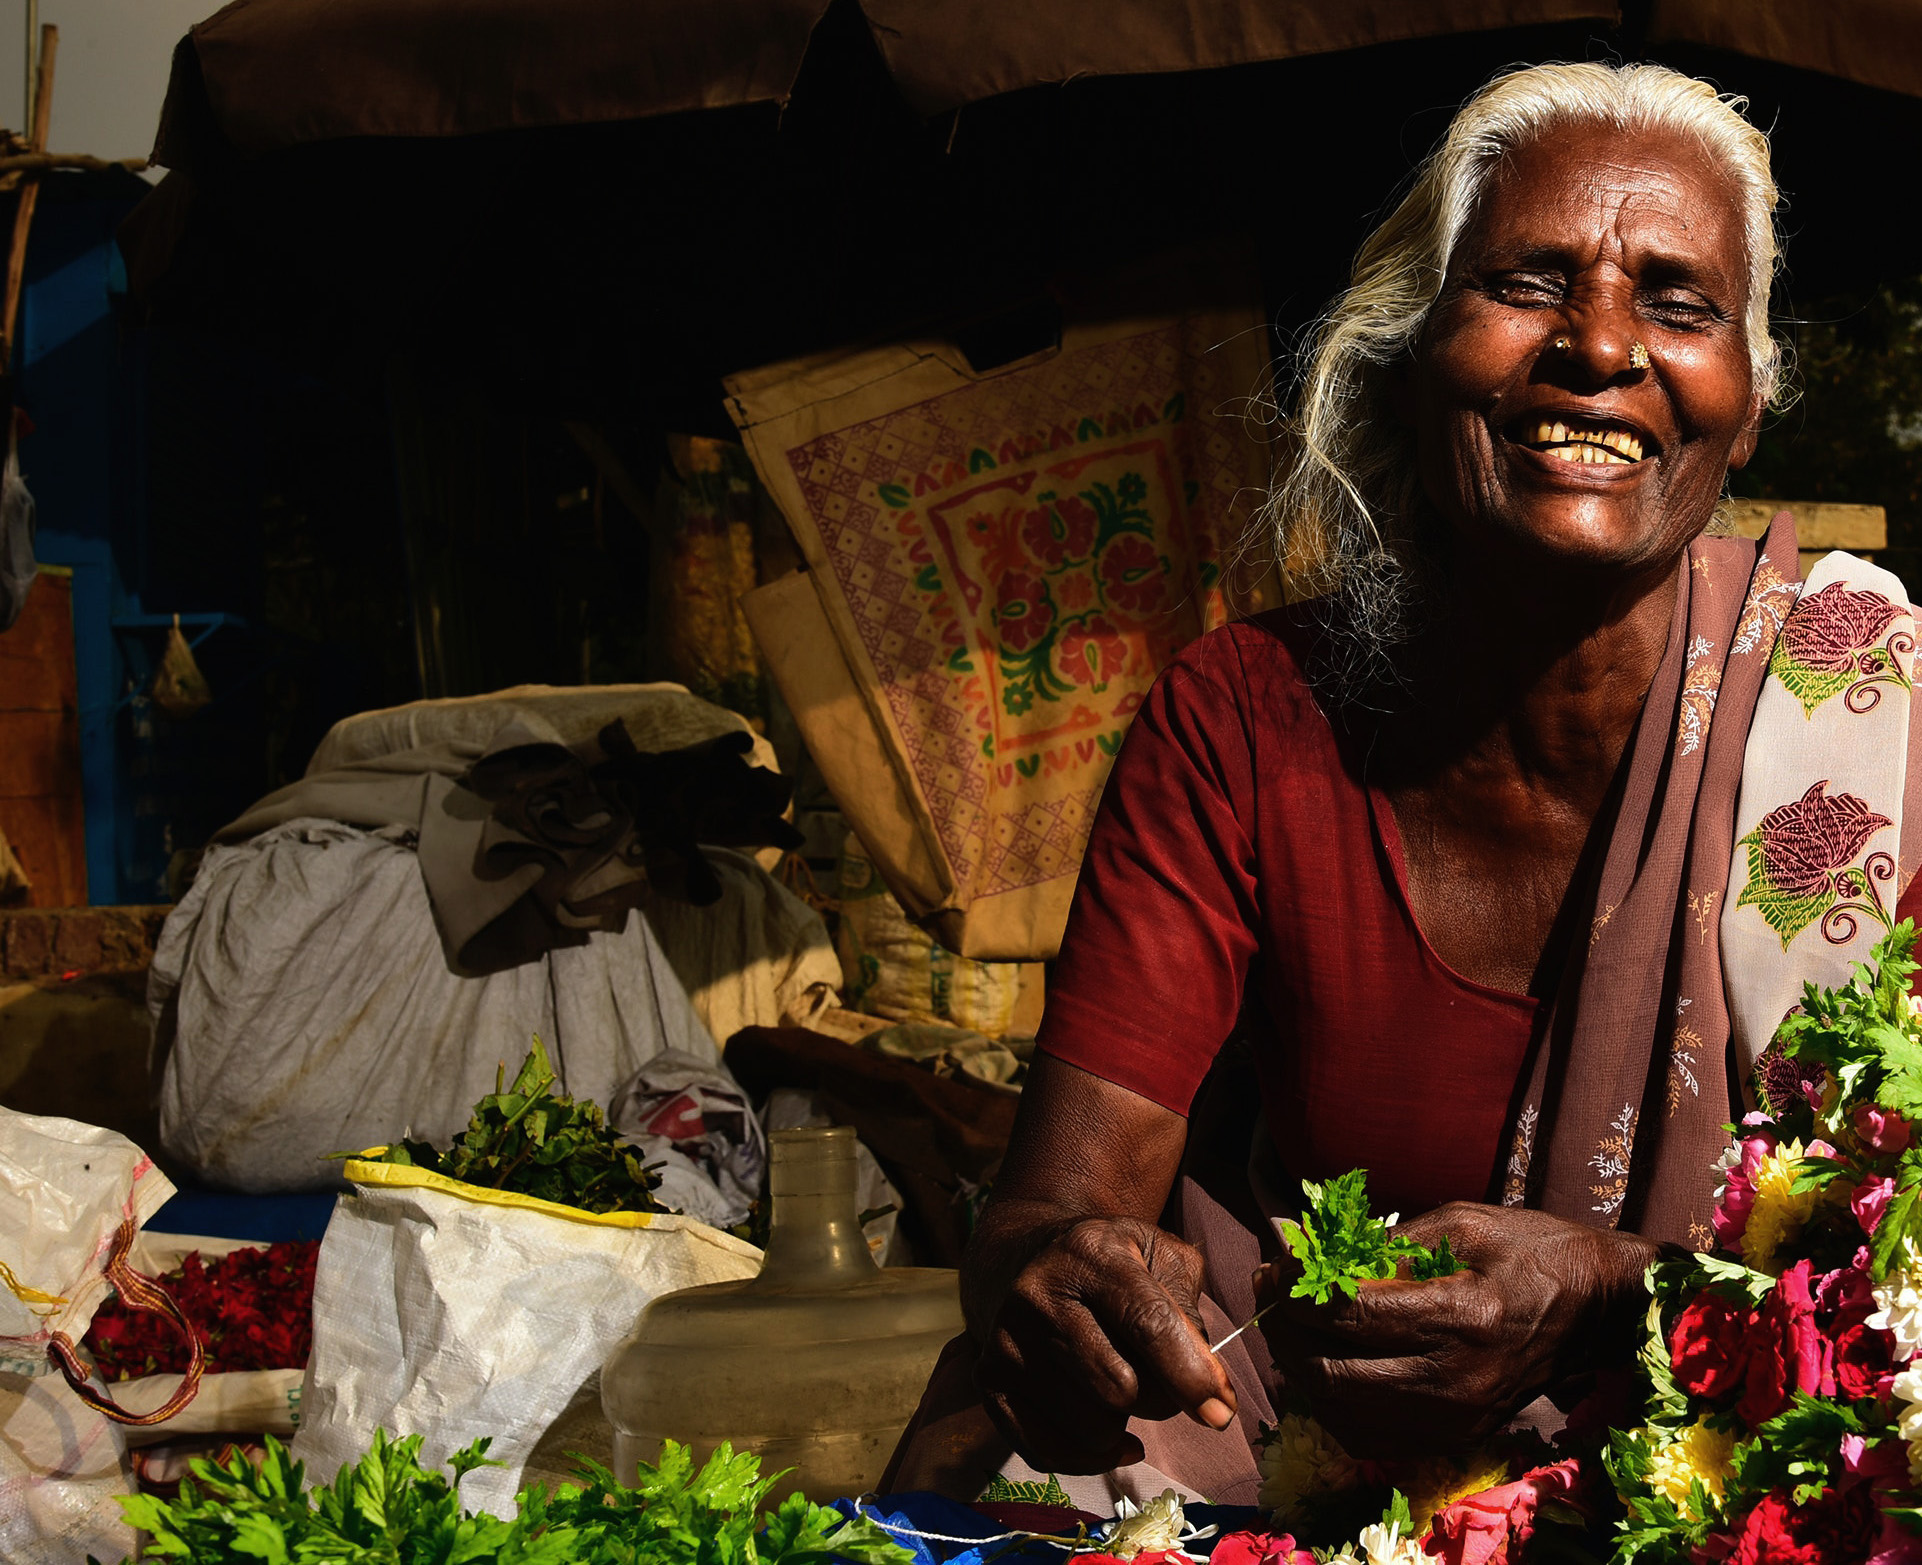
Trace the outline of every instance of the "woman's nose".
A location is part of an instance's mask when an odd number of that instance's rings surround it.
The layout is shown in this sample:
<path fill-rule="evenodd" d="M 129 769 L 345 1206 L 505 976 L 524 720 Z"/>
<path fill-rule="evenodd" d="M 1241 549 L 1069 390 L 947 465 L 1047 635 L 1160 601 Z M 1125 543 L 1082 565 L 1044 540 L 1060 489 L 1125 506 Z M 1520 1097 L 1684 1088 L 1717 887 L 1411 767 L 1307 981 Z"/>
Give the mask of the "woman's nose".
<path fill-rule="evenodd" d="M 1642 370 L 1633 349 L 1638 339 L 1634 312 L 1628 301 L 1607 294 L 1580 299 L 1567 311 L 1561 330 L 1551 336 L 1551 353 L 1586 380 L 1602 384 Z"/>

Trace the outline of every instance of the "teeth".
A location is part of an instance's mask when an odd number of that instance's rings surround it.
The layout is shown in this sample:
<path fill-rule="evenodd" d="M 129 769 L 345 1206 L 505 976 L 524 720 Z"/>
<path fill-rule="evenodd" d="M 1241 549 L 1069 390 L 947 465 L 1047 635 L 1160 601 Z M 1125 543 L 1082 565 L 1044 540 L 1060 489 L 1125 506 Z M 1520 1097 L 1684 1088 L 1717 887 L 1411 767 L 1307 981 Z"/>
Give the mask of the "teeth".
<path fill-rule="evenodd" d="M 1559 421 L 1541 421 L 1535 427 L 1528 443 L 1549 448 L 1562 459 L 1585 464 L 1596 463 L 1631 464 L 1642 460 L 1643 446 L 1638 437 L 1623 431 L 1572 425 Z"/>

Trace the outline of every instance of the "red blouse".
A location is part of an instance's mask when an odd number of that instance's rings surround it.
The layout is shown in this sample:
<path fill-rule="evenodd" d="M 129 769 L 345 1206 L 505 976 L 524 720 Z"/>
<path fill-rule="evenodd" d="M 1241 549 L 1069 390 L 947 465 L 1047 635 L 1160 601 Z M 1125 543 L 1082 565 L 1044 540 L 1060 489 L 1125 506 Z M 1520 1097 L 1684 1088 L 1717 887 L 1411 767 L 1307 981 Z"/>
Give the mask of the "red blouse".
<path fill-rule="evenodd" d="M 1185 1115 L 1216 1054 L 1244 1011 L 1258 1062 L 1267 1122 L 1283 1165 L 1295 1178 L 1325 1178 L 1359 1165 L 1369 1170 L 1371 1205 L 1412 1215 L 1452 1199 L 1489 1200 L 1505 1153 L 1501 1137 L 1541 1007 L 1535 998 L 1471 982 L 1441 961 L 1418 927 L 1408 899 L 1401 843 L 1388 800 L 1362 781 L 1360 745 L 1336 731 L 1315 701 L 1296 661 L 1307 634 L 1285 610 L 1215 631 L 1192 644 L 1164 671 L 1135 719 L 1102 798 L 1051 987 L 1039 1042 L 1046 1052 Z"/>

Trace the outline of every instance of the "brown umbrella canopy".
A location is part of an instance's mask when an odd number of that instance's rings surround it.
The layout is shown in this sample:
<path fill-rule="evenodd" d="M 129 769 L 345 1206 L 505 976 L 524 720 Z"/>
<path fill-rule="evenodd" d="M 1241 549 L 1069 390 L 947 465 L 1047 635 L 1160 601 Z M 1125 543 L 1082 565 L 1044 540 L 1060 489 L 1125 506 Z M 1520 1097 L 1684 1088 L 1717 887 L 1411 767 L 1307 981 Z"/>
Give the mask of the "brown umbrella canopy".
<path fill-rule="evenodd" d="M 249 155 L 317 141 L 362 136 L 452 136 L 508 129 L 596 123 L 786 99 L 828 0 L 321 0 L 238 0 L 191 30 L 178 63 L 165 125 L 178 125 L 193 109 L 182 100 L 202 93 L 226 142 Z M 1104 0 L 1097 10 L 1078 3 L 1007 4 L 1004 0 L 862 0 L 862 11 L 901 94 L 916 112 L 929 116 L 1021 88 L 1087 76 L 1186 71 L 1336 52 L 1387 42 L 1545 23 L 1617 19 L 1614 0 L 1216 0 Z M 191 157 L 163 132 L 157 162 Z"/>
<path fill-rule="evenodd" d="M 1893 197 L 1884 172 L 1922 142 L 1921 0 L 1141 0 L 240 0 L 195 28 L 178 50 L 156 157 L 174 172 L 122 230 L 133 297 L 151 320 L 223 326 L 313 361 L 362 366 L 401 345 L 526 396 L 571 406 L 633 406 L 685 429 L 714 414 L 722 374 L 834 345 L 1027 310 L 1059 277 L 1099 272 L 1135 254 L 1224 239 L 1252 246 L 1284 337 L 1339 288 L 1358 242 L 1467 93 L 1515 62 L 1605 56 L 1661 59 L 1751 95 L 1789 199 L 1791 284 L 1802 298 L 1922 270 L 1922 210 Z"/>

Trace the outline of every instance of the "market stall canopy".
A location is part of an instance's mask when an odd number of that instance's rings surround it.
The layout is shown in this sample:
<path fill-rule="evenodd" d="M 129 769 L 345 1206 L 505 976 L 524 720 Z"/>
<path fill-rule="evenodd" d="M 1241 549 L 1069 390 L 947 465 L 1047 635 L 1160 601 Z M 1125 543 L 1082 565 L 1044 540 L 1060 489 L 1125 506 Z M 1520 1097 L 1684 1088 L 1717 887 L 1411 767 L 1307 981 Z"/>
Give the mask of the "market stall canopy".
<path fill-rule="evenodd" d="M 1882 163 L 1863 149 L 1922 145 L 1922 0 L 1742 0 L 1108 0 L 1095 27 L 1067 0 L 543 0 L 240 0 L 196 27 L 178 48 L 156 158 L 173 171 L 121 231 L 136 318 L 229 331 L 285 357 L 354 377 L 404 351 L 522 405 L 643 416 L 660 426 L 724 434 L 718 382 L 730 372 L 832 348 L 983 321 L 990 359 L 1034 351 L 1033 332 L 999 330 L 1008 313 L 1039 321 L 1061 278 L 1101 273 L 1126 257 L 1209 240 L 1250 243 L 1282 333 L 1299 330 L 1341 284 L 1357 244 L 1465 95 L 1517 60 L 1657 58 L 1749 95 L 1755 120 L 1771 127 L 1790 225 L 1790 305 L 1922 270 L 1922 208 L 1893 198 Z"/>
<path fill-rule="evenodd" d="M 546 0 L 237 0 L 191 30 L 176 65 L 156 160 L 169 165 L 192 154 L 168 135 L 193 115 L 182 99 L 202 93 L 225 140 L 243 155 L 356 136 L 442 136 L 620 120 L 786 99 L 828 0 Z M 1318 0 L 1258 4 L 1251 0 L 1108 0 L 1095 27 L 1080 4 L 1005 6 L 988 0 L 863 0 L 862 9 L 902 96 L 926 117 L 1021 88 L 1085 76 L 1195 70 L 1346 50 L 1385 42 L 1543 23 L 1618 19 L 1614 0 L 1386 0 L 1330 6 Z"/>
<path fill-rule="evenodd" d="M 785 100 L 828 0 L 545 0 L 238 0 L 191 30 L 177 62 L 156 160 L 175 167 L 194 155 L 172 131 L 199 121 L 199 94 L 228 145 L 244 155 L 320 141 L 365 136 L 457 136 L 498 130 L 640 119 L 688 110 Z M 1317 55 L 1412 39 L 1572 21 L 1622 22 L 1615 0 L 1366 0 L 1334 6 L 1322 0 L 1106 0 L 1097 27 L 1078 3 L 1007 5 L 991 0 L 861 0 L 861 8 L 897 88 L 915 112 L 929 117 L 1008 92 L 1090 76 L 1192 71 Z M 1922 95 L 1922 3 L 1906 0 L 1656 0 L 1646 17 L 1646 38 L 1700 44 L 1824 72 L 1876 87 Z"/>

